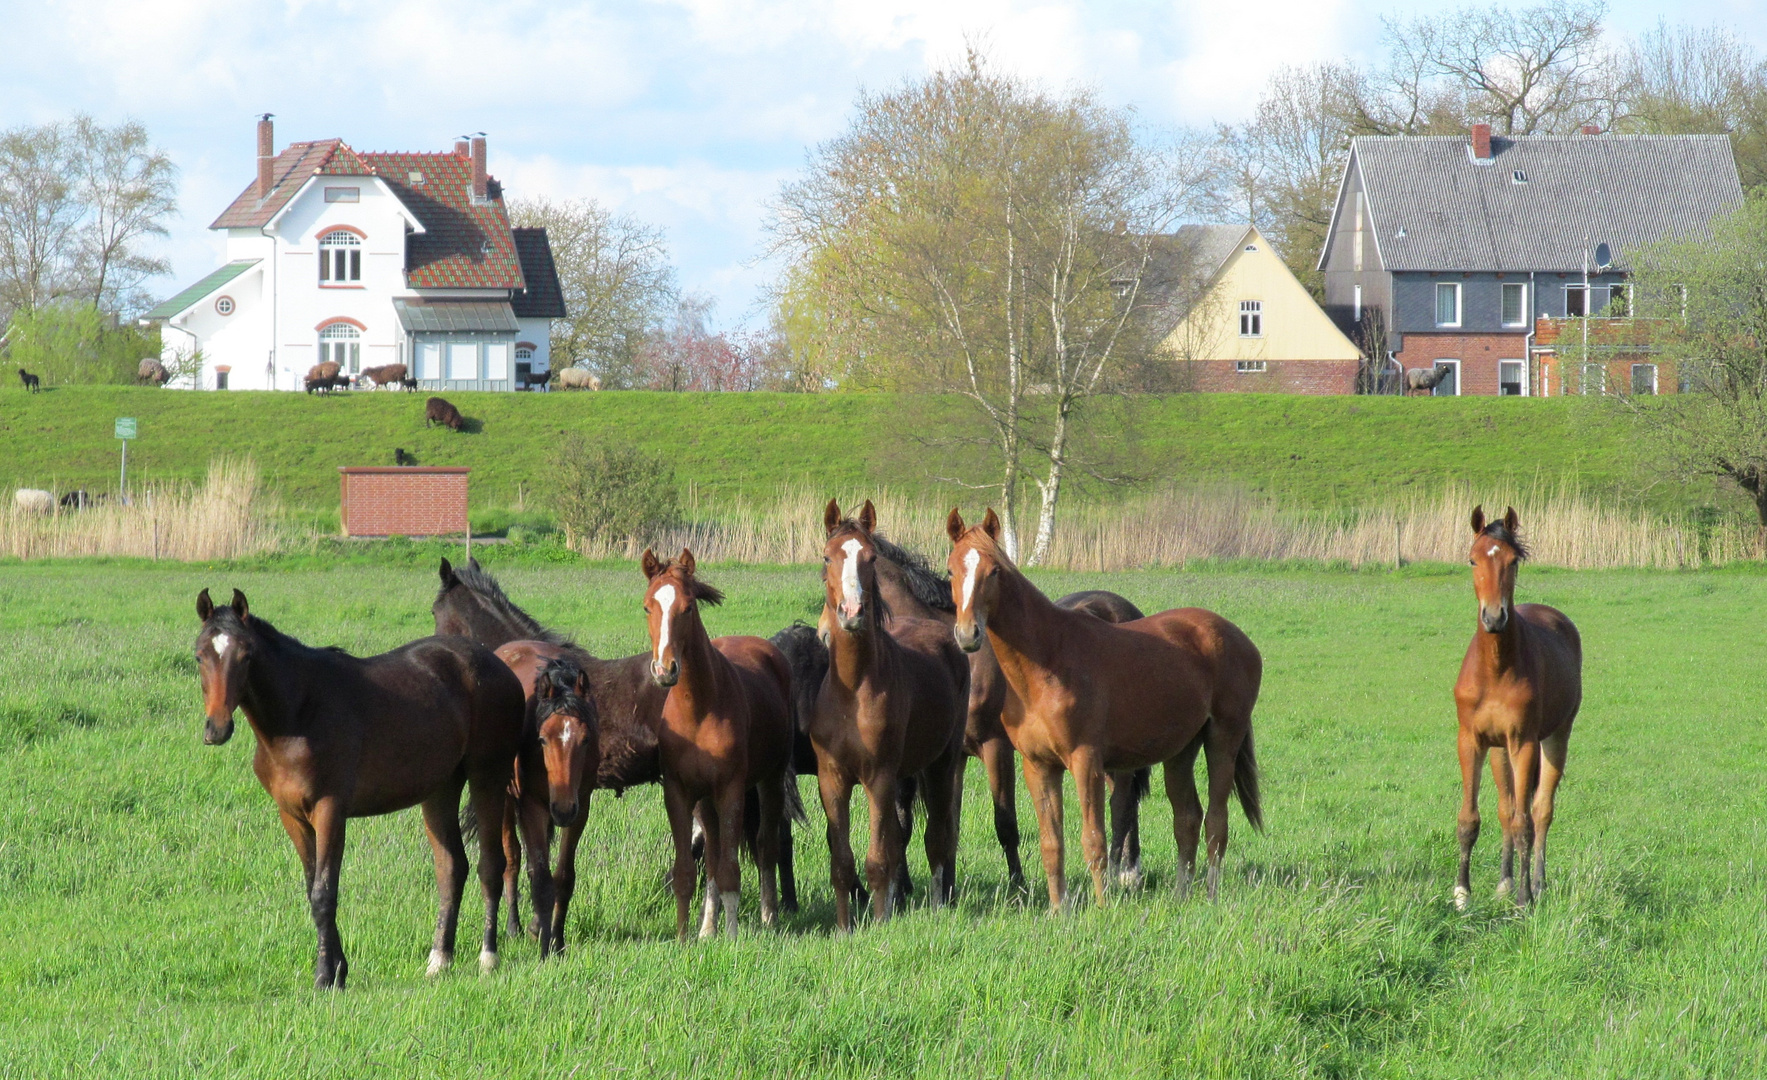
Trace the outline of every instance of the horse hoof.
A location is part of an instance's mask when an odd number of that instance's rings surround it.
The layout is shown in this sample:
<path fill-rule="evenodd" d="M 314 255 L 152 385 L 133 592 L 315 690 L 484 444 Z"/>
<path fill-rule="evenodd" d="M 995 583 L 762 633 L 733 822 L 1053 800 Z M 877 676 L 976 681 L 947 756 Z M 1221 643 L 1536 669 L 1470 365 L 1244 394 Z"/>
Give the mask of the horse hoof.
<path fill-rule="evenodd" d="M 1470 902 L 1470 894 L 1468 889 L 1462 886 L 1457 885 L 1453 892 L 1453 902 L 1457 911 L 1463 912 L 1469 909 Z"/>
<path fill-rule="evenodd" d="M 1512 879 L 1503 879 L 1498 883 L 1495 894 L 1499 898 L 1504 898 L 1510 896 L 1513 891 L 1514 885 Z"/>
<path fill-rule="evenodd" d="M 451 967 L 452 961 L 452 955 L 438 950 L 432 950 L 430 954 L 426 973 L 426 977 L 433 978 L 440 975 Z"/>
<path fill-rule="evenodd" d="M 1117 881 L 1120 888 L 1132 891 L 1140 890 L 1143 886 L 1145 881 L 1144 875 L 1139 866 L 1120 870 L 1117 876 Z"/>
<path fill-rule="evenodd" d="M 496 952 L 485 950 L 479 955 L 479 966 L 481 974 L 490 974 L 498 968 L 499 957 Z"/>

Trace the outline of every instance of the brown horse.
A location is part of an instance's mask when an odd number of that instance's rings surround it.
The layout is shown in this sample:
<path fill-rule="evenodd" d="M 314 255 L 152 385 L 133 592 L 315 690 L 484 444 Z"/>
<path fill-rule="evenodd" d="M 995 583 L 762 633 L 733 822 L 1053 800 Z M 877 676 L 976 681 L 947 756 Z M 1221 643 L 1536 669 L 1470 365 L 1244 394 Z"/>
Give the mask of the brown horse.
<path fill-rule="evenodd" d="M 892 616 L 878 594 L 874 504 L 866 500 L 856 520 L 844 519 L 834 499 L 825 507 L 824 606 L 822 621 L 828 632 L 830 665 L 818 695 L 809 733 L 818 759 L 819 789 L 827 820 L 838 927 L 850 931 L 853 919 L 849 901 L 855 881 L 849 805 L 854 782 L 864 785 L 870 805 L 871 838 L 865 871 L 877 920 L 887 920 L 894 907 L 893 890 L 905 859 L 906 838 L 898 809 L 898 781 L 915 775 L 927 809 L 925 845 L 932 876 L 931 897 L 935 908 L 951 901 L 954 888 L 970 666 L 941 621 Z"/>
<path fill-rule="evenodd" d="M 677 559 L 663 562 L 647 549 L 641 561 L 647 584 L 643 602 L 652 644 L 650 678 L 668 691 L 658 736 L 663 789 L 677 856 L 670 880 L 677 899 L 677 936 L 685 940 L 694 883 L 693 822 L 696 810 L 705 829 L 706 899 L 700 937 L 713 934 L 720 897 L 728 935 L 736 936 L 741 875 L 736 852 L 744 833 L 745 796 L 752 787 L 759 787 L 759 820 L 753 851 L 759 875 L 763 924 L 777 922 L 776 863 L 792 749 L 791 676 L 786 660 L 768 640 L 743 635 L 710 639 L 700 618 L 700 604 L 721 604 L 724 594 L 696 577 L 694 556 L 685 548 Z"/>
<path fill-rule="evenodd" d="M 1001 719 L 1020 755 L 1039 820 L 1042 854 L 1052 908 L 1065 899 L 1062 771 L 1075 773 L 1083 816 L 1082 843 L 1098 904 L 1106 901 L 1107 854 L 1103 829 L 1105 775 L 1163 763 L 1179 853 L 1178 892 L 1188 889 L 1204 814 L 1195 788 L 1194 763 L 1198 751 L 1206 753 L 1210 797 L 1207 818 L 1209 895 L 1214 897 L 1227 841 L 1227 799 L 1236 790 L 1250 824 L 1262 827 L 1250 715 L 1261 679 L 1261 660 L 1251 642 L 1228 621 L 1196 609 L 1166 612 L 1120 626 L 1054 605 L 1023 576 L 998 545 L 999 521 L 990 509 L 979 527 L 969 528 L 955 509 L 949 517 L 951 587 L 957 615 L 953 631 L 959 646 L 973 653 L 988 639 L 1013 694 Z"/>
<path fill-rule="evenodd" d="M 1489 750 L 1503 834 L 1499 896 L 1512 891 L 1517 905 L 1525 905 L 1545 887 L 1546 840 L 1553 818 L 1556 789 L 1563 775 L 1570 733 L 1581 702 L 1581 638 L 1575 626 L 1564 614 L 1546 605 L 1513 603 L 1517 571 L 1529 553 L 1519 537 L 1517 513 L 1509 507 L 1502 519 L 1487 523 L 1481 506 L 1474 509 L 1470 522 L 1474 536 L 1469 557 L 1479 609 L 1479 626 L 1470 641 L 1454 690 L 1459 725 L 1458 750 L 1463 782 L 1463 801 L 1458 820 L 1460 858 L 1454 900 L 1462 911 L 1470 902 L 1470 857 L 1481 827 L 1477 805 L 1480 765 Z M 1519 881 L 1513 872 L 1518 851 L 1522 870 Z"/>
<path fill-rule="evenodd" d="M 232 736 L 234 709 L 243 710 L 258 740 L 252 769 L 274 801 L 303 865 L 308 898 L 319 939 L 314 981 L 318 987 L 343 987 L 349 970 L 335 921 L 347 818 L 385 814 L 420 804 L 433 851 L 441 905 L 429 966 L 432 977 L 452 964 L 459 905 L 468 870 L 458 819 L 461 789 L 466 785 L 481 821 L 501 821 L 507 787 L 522 738 L 523 710 L 520 683 L 491 651 L 460 637 L 425 638 L 372 658 L 357 658 L 335 649 L 312 649 L 250 614 L 245 596 L 236 589 L 230 606 L 216 607 L 205 588 L 196 601 L 202 625 L 195 646 L 206 713 L 204 743 L 220 746 Z M 497 964 L 497 913 L 504 856 L 495 836 L 487 829 L 480 836 L 479 874 L 487 910 L 480 969 L 488 972 Z"/>

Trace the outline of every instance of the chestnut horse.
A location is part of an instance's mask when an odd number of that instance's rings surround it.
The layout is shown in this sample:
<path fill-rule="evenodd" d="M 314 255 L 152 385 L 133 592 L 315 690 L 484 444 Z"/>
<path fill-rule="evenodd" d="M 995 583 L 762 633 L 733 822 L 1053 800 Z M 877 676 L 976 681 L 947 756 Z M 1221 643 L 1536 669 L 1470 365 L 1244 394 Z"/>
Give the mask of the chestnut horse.
<path fill-rule="evenodd" d="M 1458 820 L 1460 859 L 1453 900 L 1464 911 L 1470 900 L 1470 857 L 1481 827 L 1477 806 L 1480 765 L 1489 750 L 1503 833 L 1499 897 L 1512 890 L 1516 904 L 1525 905 L 1545 887 L 1546 839 L 1553 819 L 1556 789 L 1563 775 L 1570 733 L 1581 702 L 1581 638 L 1575 626 L 1563 613 L 1546 605 L 1513 603 L 1518 567 L 1529 555 L 1519 536 L 1517 513 L 1509 507 L 1502 519 L 1487 522 L 1481 505 L 1471 515 L 1474 537 L 1469 556 L 1480 620 L 1466 653 L 1454 690 L 1459 725 L 1458 752 L 1463 782 L 1463 801 Z M 1522 870 L 1518 881 L 1513 872 L 1518 851 Z"/>
<path fill-rule="evenodd" d="M 728 936 L 736 937 L 741 875 L 736 852 L 744 834 L 745 797 L 752 786 L 758 789 L 759 819 L 753 851 L 760 880 L 762 922 L 773 926 L 778 914 L 775 874 L 793 742 L 790 669 L 778 649 L 765 639 L 745 636 L 710 638 L 700 617 L 700 604 L 720 605 L 724 594 L 695 576 L 696 562 L 690 550 L 665 563 L 647 548 L 641 563 L 647 582 L 643 603 L 652 645 L 650 672 L 653 682 L 668 689 L 657 738 L 664 797 L 677 855 L 670 880 L 677 900 L 677 937 L 685 940 L 694 884 L 693 825 L 696 810 L 705 830 L 706 894 L 700 937 L 712 936 L 720 898 Z"/>
<path fill-rule="evenodd" d="M 849 805 L 854 782 L 864 785 L 870 806 L 871 841 L 865 869 L 877 920 L 887 921 L 895 905 L 894 888 L 905 861 L 906 839 L 898 806 L 899 779 L 915 776 L 928 814 L 924 841 L 932 878 L 931 899 L 935 908 L 953 899 L 968 696 L 969 664 L 941 622 L 892 615 L 878 593 L 874 505 L 867 499 L 856 520 L 844 519 L 835 500 L 825 506 L 824 609 L 821 621 L 828 633 L 830 665 L 819 692 L 809 732 L 817 757 L 820 795 L 826 814 L 838 927 L 852 930 L 850 898 L 855 880 Z"/>
<path fill-rule="evenodd" d="M 195 605 L 202 624 L 195 647 L 206 713 L 204 743 L 220 746 L 232 736 L 234 709 L 242 709 L 258 740 L 252 769 L 280 810 L 282 822 L 302 862 L 308 898 L 318 935 L 315 986 L 343 988 L 349 971 L 335 920 L 347 818 L 382 815 L 420 804 L 434 855 L 440 910 L 428 972 L 436 976 L 452 963 L 459 905 L 468 871 L 458 819 L 461 789 L 467 785 L 480 820 L 499 822 L 524 726 L 521 684 L 491 651 L 460 637 L 424 638 L 378 656 L 360 659 L 336 649 L 312 649 L 250 613 L 245 595 L 235 589 L 230 606 L 216 607 L 204 588 Z M 487 908 L 480 968 L 487 972 L 497 965 L 497 914 L 504 857 L 494 832 L 481 832 L 479 874 Z"/>
<path fill-rule="evenodd" d="M 1195 787 L 1194 764 L 1198 751 L 1206 754 L 1209 789 L 1207 826 L 1209 895 L 1214 898 L 1227 841 L 1227 800 L 1235 790 L 1250 824 L 1262 828 L 1251 718 L 1261 677 L 1261 658 L 1248 639 L 1227 620 L 1195 608 L 1166 612 L 1121 625 L 1055 606 L 1022 575 L 998 544 L 1000 522 L 990 508 L 980 526 L 968 528 L 955 508 L 947 521 L 957 644 L 972 654 L 988 639 L 1013 694 L 1001 719 L 1020 755 L 1039 821 L 1042 854 L 1052 908 L 1059 908 L 1065 899 L 1062 771 L 1074 772 L 1082 810 L 1082 844 L 1098 903 L 1105 903 L 1107 856 L 1103 827 L 1105 775 L 1163 763 L 1179 853 L 1177 891 L 1187 892 L 1204 815 Z"/>

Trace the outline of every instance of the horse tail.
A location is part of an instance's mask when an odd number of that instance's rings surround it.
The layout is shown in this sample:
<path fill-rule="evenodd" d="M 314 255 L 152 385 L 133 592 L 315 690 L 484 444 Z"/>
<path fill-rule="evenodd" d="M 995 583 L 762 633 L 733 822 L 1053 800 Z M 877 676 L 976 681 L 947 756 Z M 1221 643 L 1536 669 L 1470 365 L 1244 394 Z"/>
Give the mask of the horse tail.
<path fill-rule="evenodd" d="M 1134 803 L 1139 803 L 1147 797 L 1151 789 L 1151 767 L 1143 767 L 1132 774 L 1131 791 Z"/>
<path fill-rule="evenodd" d="M 1262 832 L 1264 828 L 1261 810 L 1258 769 L 1254 749 L 1252 733 L 1249 726 L 1236 757 L 1234 775 L 1235 787 L 1244 813 L 1248 821 L 1255 830 Z"/>

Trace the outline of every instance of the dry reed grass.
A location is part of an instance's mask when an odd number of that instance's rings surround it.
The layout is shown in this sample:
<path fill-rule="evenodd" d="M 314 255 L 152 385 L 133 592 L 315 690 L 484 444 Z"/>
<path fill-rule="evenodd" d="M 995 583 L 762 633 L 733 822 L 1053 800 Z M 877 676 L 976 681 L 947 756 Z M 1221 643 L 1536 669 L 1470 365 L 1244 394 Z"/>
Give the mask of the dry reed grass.
<path fill-rule="evenodd" d="M 49 515 L 26 514 L 9 507 L 0 520 L 0 552 L 21 559 L 79 556 L 126 556 L 188 561 L 224 559 L 276 549 L 279 543 L 261 487 L 257 467 L 250 459 L 212 461 L 204 484 L 144 485 L 134 491 L 128 504 L 111 502 L 79 511 L 61 510 Z"/>
<path fill-rule="evenodd" d="M 1753 530 L 1735 522 L 1706 527 L 1606 504 L 1568 487 L 1475 493 L 1458 487 L 1381 506 L 1330 513 L 1285 510 L 1268 499 L 1233 489 L 1168 490 L 1113 503 L 1078 505 L 1062 516 L 1047 566 L 1056 570 L 1103 571 L 1182 566 L 1199 559 L 1299 560 L 1360 566 L 1464 559 L 1469 545 L 1469 513 L 1476 502 L 1496 511 L 1513 504 L 1537 564 L 1576 569 L 1706 567 L 1753 558 Z M 690 546 L 702 560 L 760 563 L 813 563 L 823 548 L 822 509 L 826 495 L 792 487 L 767 503 L 744 502 L 716 510 L 690 505 L 687 523 L 650 539 L 665 554 Z M 901 498 L 887 491 L 873 496 L 883 531 L 899 543 L 935 556 L 949 548 L 943 525 L 949 507 Z M 636 557 L 639 544 L 580 545 L 590 557 Z M 981 500 L 974 501 L 972 517 L 980 518 Z"/>

